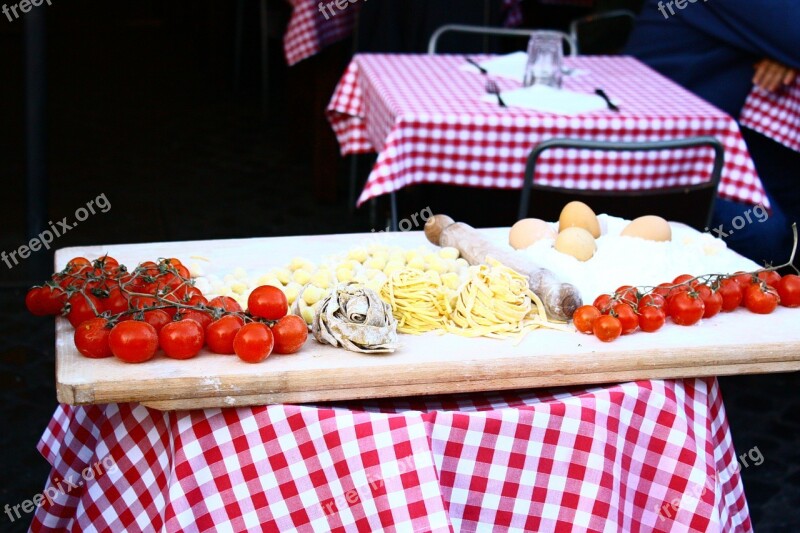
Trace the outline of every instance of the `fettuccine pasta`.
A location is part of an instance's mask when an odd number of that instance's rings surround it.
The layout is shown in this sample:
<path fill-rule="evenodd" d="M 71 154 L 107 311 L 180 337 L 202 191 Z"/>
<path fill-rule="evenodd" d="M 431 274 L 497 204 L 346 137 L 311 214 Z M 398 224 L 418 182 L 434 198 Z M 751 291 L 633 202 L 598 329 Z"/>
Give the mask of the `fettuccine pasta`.
<path fill-rule="evenodd" d="M 398 320 L 397 330 L 404 333 L 416 334 L 445 329 L 447 321 L 452 311 L 447 291 L 436 273 L 427 273 L 417 269 L 405 268 L 392 273 L 381 289 L 380 295 L 392 308 L 394 317 Z"/>

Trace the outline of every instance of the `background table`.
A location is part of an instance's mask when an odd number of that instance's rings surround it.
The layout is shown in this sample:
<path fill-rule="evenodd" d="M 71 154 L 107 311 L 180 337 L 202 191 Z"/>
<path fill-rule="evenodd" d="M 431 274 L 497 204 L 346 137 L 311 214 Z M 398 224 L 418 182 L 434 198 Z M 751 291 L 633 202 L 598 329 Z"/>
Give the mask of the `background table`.
<path fill-rule="evenodd" d="M 82 407 L 59 406 L 40 443 L 39 449 L 53 467 L 48 486 L 67 479 L 80 485 L 36 511 L 32 530 L 153 528 L 227 531 L 260 530 L 339 531 L 471 531 L 493 528 L 534 531 L 578 530 L 591 531 L 679 530 L 708 531 L 752 530 L 718 383 L 710 380 L 644 381 L 597 388 L 510 392 L 311 406 L 275 405 L 266 407 L 168 412 L 154 411 L 132 403 Z M 96 464 L 110 464 L 109 455 L 116 464 L 91 480 L 80 477 L 83 470 Z M 677 512 L 668 504 L 678 498 Z"/>
<path fill-rule="evenodd" d="M 770 92 L 755 86 L 746 101 L 740 116 L 741 124 L 762 134 L 793 150 L 800 152 L 800 78 L 792 86 L 786 87 L 774 92 Z"/>
<path fill-rule="evenodd" d="M 558 115 L 517 108 L 502 108 L 493 103 L 483 102 L 485 78 L 480 74 L 461 70 L 463 56 L 391 55 L 356 55 L 342 78 L 328 106 L 328 116 L 344 154 L 379 152 L 378 158 L 357 203 L 417 183 L 433 183 L 514 189 L 522 187 L 526 158 L 537 142 L 554 137 L 619 141 L 653 141 L 712 134 L 724 144 L 727 155 L 718 194 L 724 198 L 768 205 L 767 199 L 737 125 L 732 118 L 630 57 L 568 57 L 567 65 L 587 72 L 565 78 L 565 88 L 591 94 L 599 86 L 620 103 L 622 113 L 604 111 L 572 116 Z M 583 189 L 645 189 L 695 184 L 708 180 L 713 152 L 703 149 L 642 154 L 554 150 L 542 158 L 535 178 L 538 183 Z M 520 87 L 518 81 L 497 79 L 502 90 Z"/>

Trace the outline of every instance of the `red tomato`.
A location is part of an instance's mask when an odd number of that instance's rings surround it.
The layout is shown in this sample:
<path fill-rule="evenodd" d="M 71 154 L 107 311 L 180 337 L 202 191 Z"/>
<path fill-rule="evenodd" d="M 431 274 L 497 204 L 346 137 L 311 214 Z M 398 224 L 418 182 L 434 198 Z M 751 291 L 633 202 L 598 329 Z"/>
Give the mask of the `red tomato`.
<path fill-rule="evenodd" d="M 137 309 L 142 309 L 148 307 L 155 307 L 159 305 L 159 301 L 152 297 L 138 296 L 134 296 L 130 298 L 130 308 Z"/>
<path fill-rule="evenodd" d="M 296 315 L 286 315 L 280 319 L 271 329 L 274 337 L 274 352 L 278 354 L 291 354 L 300 350 L 305 343 L 308 337 L 308 328 L 304 319 Z"/>
<path fill-rule="evenodd" d="M 724 278 L 719 283 L 717 291 L 722 297 L 723 301 L 722 306 L 722 311 L 727 312 L 731 312 L 738 308 L 743 298 L 743 292 L 740 285 L 732 278 Z"/>
<path fill-rule="evenodd" d="M 627 303 L 633 306 L 637 306 L 640 296 L 638 290 L 632 286 L 626 285 L 618 288 L 617 289 L 614 294 L 614 297 L 620 301 Z M 624 331 L 624 325 L 623 328 Z"/>
<path fill-rule="evenodd" d="M 666 300 L 672 292 L 671 287 L 674 285 L 671 283 L 660 283 L 653 291 L 653 293 L 662 296 Z"/>
<path fill-rule="evenodd" d="M 757 278 L 763 281 L 768 285 L 776 288 L 782 277 L 776 271 L 768 270 L 764 270 L 757 273 Z"/>
<path fill-rule="evenodd" d="M 130 320 L 119 322 L 113 327 L 109 336 L 109 343 L 113 355 L 126 362 L 133 363 L 139 363 L 152 359 L 158 347 L 158 334 L 153 326 L 145 322 Z"/>
<path fill-rule="evenodd" d="M 681 292 L 671 297 L 668 302 L 669 314 L 675 324 L 686 326 L 692 325 L 698 322 L 703 316 L 705 310 L 703 301 L 699 294 L 695 292 Z"/>
<path fill-rule="evenodd" d="M 76 257 L 67 262 L 67 272 L 74 274 L 86 270 L 92 267 L 92 263 L 88 259 L 84 257 Z"/>
<path fill-rule="evenodd" d="M 666 305 L 666 299 L 660 293 L 652 292 L 642 297 L 639 302 L 639 307 L 640 311 L 643 307 L 655 307 L 663 309 Z"/>
<path fill-rule="evenodd" d="M 660 329 L 664 324 L 666 319 L 666 315 L 663 307 L 651 306 L 645 306 L 640 308 L 639 325 L 641 330 L 645 332 L 654 332 Z"/>
<path fill-rule="evenodd" d="M 129 305 L 127 297 L 122 291 L 118 285 L 115 285 L 110 288 L 108 297 L 102 300 L 103 307 L 104 311 L 107 311 L 115 315 L 123 312 L 129 310 Z"/>
<path fill-rule="evenodd" d="M 208 313 L 192 309 L 184 311 L 180 312 L 182 319 L 188 319 L 196 321 L 204 330 L 210 325 L 213 320 L 212 316 Z"/>
<path fill-rule="evenodd" d="M 600 312 L 604 314 L 609 311 L 613 304 L 611 295 L 606 294 L 602 294 L 594 300 L 593 304 Z"/>
<path fill-rule="evenodd" d="M 49 314 L 46 310 L 44 300 L 45 296 L 43 287 L 33 287 L 26 293 L 25 302 L 26 307 L 30 313 L 36 316 L 45 316 Z"/>
<path fill-rule="evenodd" d="M 778 292 L 772 287 L 764 287 L 759 283 L 754 283 L 748 287 L 744 294 L 744 300 L 746 308 L 755 314 L 769 314 L 773 312 L 779 303 L 779 299 Z"/>
<path fill-rule="evenodd" d="M 70 297 L 67 302 L 70 307 L 67 317 L 73 327 L 76 328 L 83 322 L 96 317 L 99 312 L 102 312 L 102 307 L 98 298 L 90 294 L 85 294 L 78 292 Z"/>
<path fill-rule="evenodd" d="M 172 321 L 170 315 L 165 310 L 159 309 L 154 309 L 143 313 L 144 321 L 152 325 L 157 332 L 160 332 L 164 326 Z"/>
<path fill-rule="evenodd" d="M 639 325 L 639 318 L 629 303 L 618 303 L 612 308 L 611 315 L 617 317 L 621 324 L 622 329 L 621 334 L 626 335 L 635 331 Z"/>
<path fill-rule="evenodd" d="M 208 325 L 205 333 L 206 343 L 211 351 L 218 354 L 234 354 L 234 338 L 243 325 L 242 319 L 234 315 L 226 315 Z"/>
<path fill-rule="evenodd" d="M 253 290 L 248 298 L 248 310 L 254 316 L 264 318 L 270 320 L 278 320 L 287 314 L 288 310 L 288 304 L 287 299 L 282 290 L 273 286 L 260 286 Z"/>
<path fill-rule="evenodd" d="M 235 336 L 233 345 L 235 353 L 243 360 L 247 362 L 254 363 L 260 362 L 266 359 L 272 352 L 274 344 L 274 338 L 272 332 L 265 324 L 253 322 L 245 325 L 239 330 Z"/>
<path fill-rule="evenodd" d="M 598 339 L 604 342 L 610 342 L 618 338 L 622 331 L 622 326 L 620 320 L 613 316 L 607 315 L 603 315 L 595 320 L 593 327 L 593 332 Z"/>
<path fill-rule="evenodd" d="M 204 331 L 200 324 L 196 320 L 184 319 L 183 320 L 171 322 L 163 326 L 159 334 L 159 343 L 165 354 L 174 359 L 188 359 L 196 356 L 202 348 L 205 340 Z"/>
<path fill-rule="evenodd" d="M 81 354 L 89 358 L 104 358 L 112 356 L 109 340 L 111 330 L 106 319 L 98 317 L 86 321 L 82 323 L 75 329 L 74 340 L 76 347 Z"/>
<path fill-rule="evenodd" d="M 602 314 L 598 308 L 593 305 L 585 305 L 577 308 L 573 315 L 573 322 L 577 330 L 582 333 L 591 334 L 593 333 L 593 322 Z"/>
<path fill-rule="evenodd" d="M 694 290 L 698 293 L 703 301 L 704 307 L 704 311 L 703 318 L 711 318 L 720 312 L 723 304 L 723 297 L 719 292 L 713 291 L 705 284 L 701 284 L 696 286 Z"/>
<path fill-rule="evenodd" d="M 211 307 L 221 308 L 229 312 L 242 312 L 243 310 L 237 301 L 231 297 L 227 296 L 218 296 L 208 301 L 208 306 Z"/>
<path fill-rule="evenodd" d="M 776 288 L 780 297 L 780 302 L 783 306 L 792 308 L 800 306 L 800 276 L 789 274 L 782 277 Z"/>
<path fill-rule="evenodd" d="M 696 277 L 688 274 L 678 275 L 673 281 L 672 283 L 673 285 L 677 285 L 686 284 L 688 287 L 689 283 L 686 283 L 691 281 Z"/>
<path fill-rule="evenodd" d="M 742 272 L 740 271 L 731 276 L 739 285 L 743 293 L 750 285 L 754 283 L 757 279 L 753 274 Z"/>

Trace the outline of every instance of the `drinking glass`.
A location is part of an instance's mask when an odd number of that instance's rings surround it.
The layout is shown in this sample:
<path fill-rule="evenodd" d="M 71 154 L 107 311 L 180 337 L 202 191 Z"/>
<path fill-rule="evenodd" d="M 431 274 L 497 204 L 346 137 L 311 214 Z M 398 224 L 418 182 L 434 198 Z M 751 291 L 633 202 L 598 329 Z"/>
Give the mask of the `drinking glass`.
<path fill-rule="evenodd" d="M 537 84 L 560 88 L 562 83 L 562 68 L 563 56 L 562 41 L 563 37 L 560 32 L 550 31 L 537 31 L 532 34 L 528 46 L 528 57 L 523 84 L 524 88 Z"/>

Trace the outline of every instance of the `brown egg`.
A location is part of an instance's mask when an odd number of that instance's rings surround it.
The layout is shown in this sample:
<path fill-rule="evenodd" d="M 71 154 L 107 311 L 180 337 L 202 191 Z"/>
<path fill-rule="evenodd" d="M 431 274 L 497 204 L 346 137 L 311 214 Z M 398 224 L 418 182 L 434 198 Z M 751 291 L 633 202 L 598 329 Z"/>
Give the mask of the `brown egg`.
<path fill-rule="evenodd" d="M 509 233 L 509 243 L 513 248 L 518 250 L 527 248 L 536 242 L 543 239 L 555 239 L 557 234 L 553 228 L 546 222 L 542 220 L 533 218 L 527 218 L 516 222 L 512 227 Z"/>
<path fill-rule="evenodd" d="M 585 229 L 595 238 L 600 237 L 601 233 L 599 222 L 594 212 L 589 206 L 582 202 L 578 201 L 572 201 L 563 208 L 559 218 L 559 233 L 570 227 L 577 227 Z"/>
<path fill-rule="evenodd" d="M 591 233 L 584 229 L 579 227 L 570 227 L 560 232 L 555 242 L 555 249 L 561 252 L 572 256 L 581 261 L 586 261 L 593 256 L 597 248 L 595 240 Z"/>
<path fill-rule="evenodd" d="M 664 219 L 660 217 L 652 215 L 647 215 L 635 219 L 626 226 L 621 233 L 622 236 L 635 237 L 658 242 L 669 242 L 672 238 L 671 228 L 668 222 Z"/>

